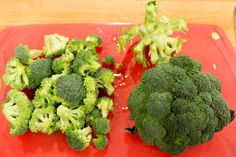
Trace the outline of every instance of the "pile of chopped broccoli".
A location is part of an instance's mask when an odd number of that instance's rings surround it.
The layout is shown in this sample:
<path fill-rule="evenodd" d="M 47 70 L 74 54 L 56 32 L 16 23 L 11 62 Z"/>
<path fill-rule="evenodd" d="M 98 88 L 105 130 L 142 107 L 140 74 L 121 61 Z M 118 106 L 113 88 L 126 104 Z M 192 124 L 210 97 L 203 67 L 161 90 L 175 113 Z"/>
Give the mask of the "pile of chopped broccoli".
<path fill-rule="evenodd" d="M 156 12 L 158 7 L 155 0 L 153 0 L 146 4 L 145 11 L 145 21 L 141 26 L 135 25 L 130 28 L 130 30 L 123 29 L 121 30 L 123 34 L 119 37 L 118 42 L 118 51 L 125 49 L 128 42 L 132 42 L 132 38 L 133 39 L 139 35 L 140 39 L 133 47 L 132 50 L 136 55 L 135 59 L 139 63 L 146 67 L 150 64 L 149 63 L 146 57 L 146 47 L 149 47 L 148 57 L 149 55 L 151 64 L 156 64 L 162 62 L 167 62 L 171 56 L 176 55 L 182 48 L 182 44 L 186 41 L 181 38 L 171 37 L 172 34 L 177 31 L 182 31 L 187 30 L 187 26 L 185 21 L 183 19 L 179 19 L 172 21 L 166 16 L 162 16 L 155 20 Z"/>
<path fill-rule="evenodd" d="M 114 74 L 111 70 L 101 69 L 101 65 L 99 61 L 98 53 L 96 48 L 102 46 L 102 40 L 96 35 L 92 34 L 87 36 L 85 40 L 73 39 L 69 41 L 69 38 L 56 34 L 45 36 L 44 40 L 45 44 L 43 50 L 31 50 L 25 45 L 19 45 L 15 50 L 15 57 L 11 58 L 7 64 L 6 68 L 6 72 L 3 77 L 5 84 L 10 86 L 15 89 L 10 90 L 8 94 L 7 99 L 3 106 L 3 112 L 10 126 L 10 133 L 13 135 L 23 135 L 28 129 L 32 132 L 39 132 L 51 135 L 56 131 L 60 131 L 66 135 L 69 146 L 77 150 L 82 151 L 92 143 L 100 150 L 104 150 L 108 143 L 107 135 L 110 130 L 108 115 L 113 110 L 113 100 L 108 97 L 100 97 L 98 88 L 105 88 L 110 96 L 114 89 L 112 85 L 114 79 Z M 21 90 L 26 89 L 35 89 L 34 98 L 30 101 L 28 98 Z"/>
<path fill-rule="evenodd" d="M 205 142 L 213 138 L 214 133 L 221 130 L 234 119 L 234 111 L 230 110 L 226 102 L 220 93 L 220 83 L 217 78 L 210 74 L 201 73 L 201 65 L 198 61 L 193 61 L 190 57 L 184 56 L 170 58 L 169 63 L 164 63 L 144 72 L 142 80 L 134 89 L 130 95 L 128 101 L 128 108 L 131 114 L 131 118 L 135 123 L 135 127 L 143 141 L 148 144 L 157 146 L 164 151 L 171 154 L 178 154 L 184 151 L 189 146 L 197 145 Z"/>

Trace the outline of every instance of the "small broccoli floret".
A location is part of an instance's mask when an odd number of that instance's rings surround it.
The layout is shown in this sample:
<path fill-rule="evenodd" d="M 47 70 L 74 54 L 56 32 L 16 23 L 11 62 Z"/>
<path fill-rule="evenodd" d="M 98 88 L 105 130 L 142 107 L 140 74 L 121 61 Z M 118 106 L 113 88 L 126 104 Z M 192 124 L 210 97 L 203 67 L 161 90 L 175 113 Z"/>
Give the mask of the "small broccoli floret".
<path fill-rule="evenodd" d="M 101 88 L 105 88 L 106 91 L 108 95 L 112 95 L 114 91 L 114 86 L 113 88 L 112 84 L 114 81 L 114 74 L 111 70 L 107 69 L 103 69 L 99 71 L 95 74 L 95 77 L 98 83 L 98 87 Z"/>
<path fill-rule="evenodd" d="M 64 53 L 66 46 L 66 45 L 69 40 L 69 38 L 61 35 L 55 34 L 51 34 L 53 35 L 48 35 L 44 36 L 44 49 L 46 56 L 47 57 L 51 57 L 62 54 L 63 53 Z"/>
<path fill-rule="evenodd" d="M 72 39 L 71 42 L 70 40 L 66 48 L 66 52 L 67 52 L 71 53 L 75 56 L 81 52 L 84 51 L 85 45 L 84 41 L 80 40 L 79 40 L 75 38 L 76 39 Z"/>
<path fill-rule="evenodd" d="M 70 147 L 77 150 L 81 151 L 88 147 L 92 138 L 91 133 L 92 131 L 90 127 L 86 127 L 86 128 L 78 130 L 77 129 L 73 130 L 70 130 L 66 131 L 67 142 Z"/>
<path fill-rule="evenodd" d="M 103 64 L 106 64 L 111 66 L 114 65 L 114 57 L 112 56 L 106 56 L 104 62 L 103 60 Z"/>
<path fill-rule="evenodd" d="M 37 108 L 50 105 L 54 105 L 56 103 L 54 99 L 54 83 L 55 81 L 51 78 L 45 78 L 41 83 L 40 87 L 36 90 L 34 98 L 32 102 L 34 106 L 35 107 Z"/>
<path fill-rule="evenodd" d="M 37 108 L 33 111 L 31 119 L 29 122 L 29 127 L 32 132 L 40 132 L 45 133 L 49 135 L 58 130 L 59 129 L 57 124 L 59 120 L 59 118 L 56 114 L 56 108 L 52 105 L 48 105 L 47 107 Z"/>
<path fill-rule="evenodd" d="M 86 95 L 84 99 L 83 98 L 84 105 L 85 103 L 86 112 L 89 113 L 92 111 L 97 101 L 98 93 L 97 83 L 95 79 L 93 77 L 87 76 L 84 79 L 84 86 L 86 90 Z"/>
<path fill-rule="evenodd" d="M 108 133 L 110 131 L 110 127 L 109 125 L 110 123 L 108 119 L 104 118 L 100 117 L 102 118 L 95 118 L 94 122 L 93 123 L 92 127 L 96 134 L 100 134 L 104 135 Z"/>
<path fill-rule="evenodd" d="M 93 139 L 93 143 L 98 150 L 104 150 L 108 143 L 108 140 L 106 136 L 104 135 L 98 135 L 97 138 Z"/>
<path fill-rule="evenodd" d="M 96 118 L 101 118 L 102 116 L 101 111 L 95 107 L 94 107 L 92 112 L 88 114 L 88 115 L 86 119 L 86 124 L 91 125 L 93 124 Z"/>
<path fill-rule="evenodd" d="M 28 68 L 27 75 L 29 82 L 29 86 L 27 86 L 31 89 L 35 89 L 34 88 L 38 87 L 43 79 L 51 76 L 52 74 L 51 66 L 52 62 L 52 60 L 48 58 L 44 58 L 46 59 L 42 59 L 34 61 Z"/>
<path fill-rule="evenodd" d="M 83 76 L 87 74 L 92 74 L 96 72 L 101 66 L 102 65 L 98 62 L 96 57 L 94 57 L 93 53 L 90 51 L 84 51 L 82 52 L 78 55 L 77 56 L 74 61 L 72 66 L 75 73 L 76 73 Z"/>
<path fill-rule="evenodd" d="M 55 87 L 55 92 L 58 97 L 63 99 L 66 103 L 67 102 L 69 103 L 65 106 L 70 105 L 67 107 L 71 107 L 73 108 L 78 107 L 85 96 L 86 92 L 86 90 L 84 87 L 84 82 L 82 77 L 76 74 L 72 74 L 68 75 L 65 75 L 61 76 L 56 80 Z"/>
<path fill-rule="evenodd" d="M 20 90 L 21 90 L 28 86 L 29 85 L 29 81 L 27 75 L 26 68 L 23 64 L 19 62 L 19 60 L 15 58 L 11 58 L 7 64 L 6 67 L 6 71 L 4 75 L 3 74 L 3 79 L 6 85 L 8 85 L 15 89 Z"/>
<path fill-rule="evenodd" d="M 109 113 L 109 112 L 113 110 L 113 100 L 111 98 L 105 97 L 101 97 L 103 98 L 99 98 L 97 105 L 98 109 L 100 109 L 102 114 L 102 117 L 106 118 Z"/>
<path fill-rule="evenodd" d="M 59 116 L 60 120 L 59 125 L 60 129 L 62 132 L 66 132 L 68 130 L 80 129 L 84 127 L 85 123 L 85 115 L 84 110 L 80 107 L 76 109 L 70 109 L 62 105 L 60 105 L 57 109 L 57 115 Z"/>
<path fill-rule="evenodd" d="M 170 64 L 160 64 L 154 68 L 148 70 L 144 72 L 141 82 L 137 85 L 131 93 L 128 99 L 128 108 L 131 114 L 131 119 L 135 121 L 135 126 L 141 138 L 145 143 L 156 146 L 167 153 L 174 154 L 179 154 L 184 151 L 187 147 L 197 145 L 206 142 L 213 138 L 215 132 L 220 131 L 234 119 L 234 111 L 230 110 L 226 102 L 220 94 L 220 84 L 218 79 L 213 76 L 201 72 L 201 65 L 197 61 L 193 61 L 190 57 L 184 56 L 174 57 L 170 59 Z"/>
<path fill-rule="evenodd" d="M 53 60 L 52 65 L 52 69 L 55 74 L 68 74 L 72 73 L 71 63 L 69 58 L 67 57 L 68 56 L 63 54 L 62 56 Z"/>
<path fill-rule="evenodd" d="M 19 45 L 15 50 L 15 54 L 17 59 L 19 59 L 19 61 L 23 64 L 28 65 L 32 63 L 34 58 L 36 58 L 42 55 L 43 53 L 43 51 L 39 50 L 29 50 L 28 46 L 24 45 Z"/>
<path fill-rule="evenodd" d="M 95 44 L 96 47 L 101 47 L 102 45 L 102 39 L 98 36 L 94 34 L 91 34 L 86 37 L 85 41 L 89 41 Z"/>
<path fill-rule="evenodd" d="M 6 102 L 3 105 L 3 113 L 10 125 L 10 131 L 11 135 L 21 135 L 25 133 L 28 129 L 28 126 L 29 122 L 32 112 L 32 106 L 27 96 L 22 92 L 13 89 L 8 92 L 8 93 Z"/>

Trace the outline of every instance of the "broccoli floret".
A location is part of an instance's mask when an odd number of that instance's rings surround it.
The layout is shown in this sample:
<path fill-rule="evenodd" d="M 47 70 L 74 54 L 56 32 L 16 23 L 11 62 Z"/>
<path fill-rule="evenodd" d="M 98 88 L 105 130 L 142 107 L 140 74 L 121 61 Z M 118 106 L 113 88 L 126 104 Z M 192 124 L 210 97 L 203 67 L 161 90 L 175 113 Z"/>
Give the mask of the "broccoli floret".
<path fill-rule="evenodd" d="M 93 53 L 90 51 L 84 51 L 82 52 L 78 55 L 77 56 L 73 62 L 73 65 L 72 65 L 74 72 L 80 75 L 85 76 L 87 74 L 92 74 L 96 72 L 101 66 L 102 65 L 98 62 L 96 57 L 94 57 Z"/>
<path fill-rule="evenodd" d="M 104 135 L 108 133 L 110 130 L 110 121 L 107 119 L 102 117 L 100 118 L 95 118 L 94 122 L 93 123 L 92 127 L 96 134 L 100 134 Z"/>
<path fill-rule="evenodd" d="M 57 80 L 56 78 L 55 87 L 55 93 L 58 97 L 59 102 L 64 100 L 65 102 L 69 102 L 63 105 L 73 108 L 74 108 L 78 107 L 86 95 L 86 90 L 84 87 L 84 82 L 82 77 L 76 74 L 69 74 L 71 75 L 66 75 L 60 76 Z"/>
<path fill-rule="evenodd" d="M 93 143 L 98 150 L 104 150 L 105 148 L 108 144 L 108 140 L 106 136 L 104 135 L 98 135 L 97 138 L 96 138 L 92 140 L 93 142 Z"/>
<path fill-rule="evenodd" d="M 70 130 L 66 131 L 67 142 L 70 147 L 77 150 L 81 151 L 88 147 L 92 138 L 91 133 L 92 131 L 90 127 L 86 127 L 86 128 L 78 130 L 77 129 L 75 130 Z"/>
<path fill-rule="evenodd" d="M 29 81 L 27 75 L 26 66 L 19 62 L 19 60 L 15 58 L 11 58 L 7 64 L 6 67 L 6 71 L 4 75 L 3 76 L 3 80 L 5 83 L 5 84 L 10 86 L 15 89 L 20 90 L 21 90 L 28 86 L 29 85 Z"/>
<path fill-rule="evenodd" d="M 89 41 L 93 43 L 93 45 L 94 43 L 96 47 L 101 47 L 102 45 L 102 39 L 98 36 L 94 34 L 91 34 L 86 37 L 85 41 Z"/>
<path fill-rule="evenodd" d="M 80 107 L 76 109 L 70 109 L 62 105 L 60 105 L 57 109 L 57 115 L 59 116 L 60 120 L 59 125 L 60 129 L 62 132 L 66 132 L 68 130 L 80 129 L 84 127 L 85 123 L 85 114 L 84 110 Z"/>
<path fill-rule="evenodd" d="M 69 57 L 68 59 L 67 55 L 63 54 L 62 56 L 53 60 L 52 65 L 52 69 L 55 74 L 68 74 L 72 73 L 71 63 Z"/>
<path fill-rule="evenodd" d="M 91 125 L 93 124 L 95 119 L 97 118 L 101 118 L 102 116 L 101 112 L 98 108 L 94 107 L 96 108 L 93 108 L 93 111 L 87 115 L 86 122 L 86 124 Z"/>
<path fill-rule="evenodd" d="M 48 35 L 44 36 L 44 52 L 46 55 L 46 57 L 52 57 L 58 55 L 59 55 L 65 52 L 65 50 L 67 43 L 69 40 L 69 38 L 61 35 L 55 34 L 50 34 L 52 35 Z"/>
<path fill-rule="evenodd" d="M 103 62 L 103 64 L 106 64 L 111 66 L 114 65 L 114 57 L 112 56 L 106 56 Z"/>
<path fill-rule="evenodd" d="M 201 73 L 201 64 L 186 56 L 170 58 L 170 64 L 160 64 L 154 68 L 151 69 L 144 72 L 141 82 L 137 85 L 131 93 L 128 99 L 128 108 L 131 114 L 131 119 L 135 122 L 135 126 L 141 138 L 145 143 L 159 147 L 162 150 L 171 154 L 179 154 L 185 150 L 189 146 L 197 145 L 205 142 L 211 139 L 217 131 L 221 130 L 235 118 L 234 111 L 230 110 L 226 102 L 220 94 L 220 84 L 218 79 L 212 75 Z"/>
<path fill-rule="evenodd" d="M 167 16 L 160 16 L 159 18 L 155 18 L 156 16 L 156 12 L 158 7 L 155 0 L 153 0 L 145 5 L 145 19 L 144 23 L 140 26 L 136 25 L 132 26 L 129 30 L 122 29 L 122 35 L 118 39 L 118 51 L 125 49 L 128 43 L 132 41 L 136 36 L 140 37 L 140 40 L 132 46 L 132 51 L 136 54 L 135 58 L 137 62 L 141 64 L 146 68 L 149 64 L 148 60 L 146 56 L 147 46 L 149 47 L 148 56 L 150 56 L 150 62 L 153 64 L 158 64 L 162 62 L 166 62 L 174 55 L 178 54 L 182 48 L 182 44 L 186 41 L 184 39 L 175 37 L 171 37 L 172 34 L 177 31 L 182 31 L 187 30 L 187 26 L 185 21 L 183 19 L 179 19 L 171 21 Z"/>
<path fill-rule="evenodd" d="M 41 81 L 45 78 L 47 78 L 51 76 L 52 74 L 51 63 L 52 65 L 52 60 L 48 58 L 43 58 L 45 59 L 36 60 L 29 66 L 27 71 L 27 75 L 29 82 L 29 86 L 27 86 L 31 89 L 34 89 L 40 85 Z"/>
<path fill-rule="evenodd" d="M 96 104 L 98 95 L 98 91 L 97 84 L 96 80 L 93 77 L 87 76 L 84 79 L 84 86 L 86 90 L 86 95 L 84 99 L 83 98 L 84 105 L 85 103 L 86 112 L 89 113 L 91 112 Z"/>
<path fill-rule="evenodd" d="M 84 51 L 85 45 L 84 41 L 80 40 L 79 40 L 75 38 L 76 39 L 72 39 L 71 42 L 70 40 L 66 48 L 66 52 L 67 52 L 71 53 L 75 56 L 81 52 Z"/>
<path fill-rule="evenodd" d="M 32 102 L 34 106 L 35 107 L 37 108 L 50 105 L 55 105 L 56 101 L 55 103 L 54 96 L 54 83 L 55 81 L 51 78 L 45 78 L 41 83 L 40 87 L 36 90 L 34 98 Z"/>
<path fill-rule="evenodd" d="M 111 70 L 107 69 L 103 69 L 99 71 L 95 74 L 95 77 L 98 83 L 98 87 L 100 88 L 104 88 L 106 91 L 108 95 L 112 95 L 114 91 L 114 86 L 113 88 L 112 83 L 114 82 L 115 76 L 114 78 L 114 74 Z"/>
<path fill-rule="evenodd" d="M 32 112 L 32 108 L 33 110 L 31 103 L 26 95 L 22 92 L 13 89 L 8 92 L 6 101 L 3 105 L 3 113 L 9 123 L 10 127 L 10 134 L 13 135 L 21 135 L 25 133 L 28 129 L 29 120 L 30 120 Z"/>
<path fill-rule="evenodd" d="M 29 50 L 28 46 L 24 45 L 19 45 L 15 50 L 15 54 L 17 59 L 19 59 L 19 61 L 23 64 L 28 65 L 32 63 L 34 58 L 36 58 L 42 55 L 43 53 L 43 51 L 39 50 Z"/>
<path fill-rule="evenodd" d="M 99 98 L 97 105 L 98 109 L 100 109 L 102 114 L 102 117 L 106 118 L 109 113 L 109 112 L 113 110 L 113 100 L 110 98 L 106 97 L 103 97 Z"/>
<path fill-rule="evenodd" d="M 41 132 L 49 135 L 58 130 L 59 129 L 57 124 L 59 120 L 59 118 L 56 114 L 56 108 L 52 105 L 48 105 L 47 107 L 37 108 L 33 111 L 31 119 L 29 122 L 29 127 L 32 133 L 33 132 Z"/>

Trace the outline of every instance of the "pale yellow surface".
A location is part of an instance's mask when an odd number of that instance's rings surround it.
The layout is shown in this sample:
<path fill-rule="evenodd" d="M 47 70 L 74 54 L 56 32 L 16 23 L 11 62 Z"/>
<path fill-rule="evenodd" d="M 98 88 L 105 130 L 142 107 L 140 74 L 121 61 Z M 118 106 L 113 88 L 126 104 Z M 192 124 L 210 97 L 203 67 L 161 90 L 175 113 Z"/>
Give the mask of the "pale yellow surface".
<path fill-rule="evenodd" d="M 6 26 L 30 24 L 57 23 L 72 23 L 87 22 L 91 23 L 102 22 L 130 22 L 135 23 L 143 21 L 144 4 L 148 1 L 146 0 L 0 0 L 0 30 L 4 29 Z M 223 28 L 233 45 L 235 46 L 235 36 L 233 24 L 233 11 L 236 4 L 236 0 L 158 0 L 160 7 L 160 14 L 165 14 L 173 18 L 180 17 L 185 18 L 188 22 L 195 23 L 216 24 Z"/>

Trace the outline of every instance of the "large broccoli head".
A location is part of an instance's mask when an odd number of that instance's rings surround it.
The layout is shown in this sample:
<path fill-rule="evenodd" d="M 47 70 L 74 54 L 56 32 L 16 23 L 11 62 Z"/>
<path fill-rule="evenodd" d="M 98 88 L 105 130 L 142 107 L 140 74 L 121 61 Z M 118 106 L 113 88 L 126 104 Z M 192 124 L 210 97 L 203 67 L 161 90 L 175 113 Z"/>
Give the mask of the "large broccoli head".
<path fill-rule="evenodd" d="M 135 126 L 138 130 L 139 134 L 144 142 L 151 145 L 155 145 L 165 152 L 172 154 L 178 154 L 184 151 L 188 146 L 200 144 L 209 140 L 213 137 L 214 133 L 221 130 L 234 119 L 234 112 L 230 110 L 220 93 L 220 81 L 212 75 L 201 73 L 201 64 L 186 56 L 180 56 L 171 58 L 169 64 L 161 64 L 154 68 L 146 71 L 143 75 L 141 83 L 133 90 L 128 100 L 128 108 L 131 113 L 131 117 L 135 122 Z"/>

